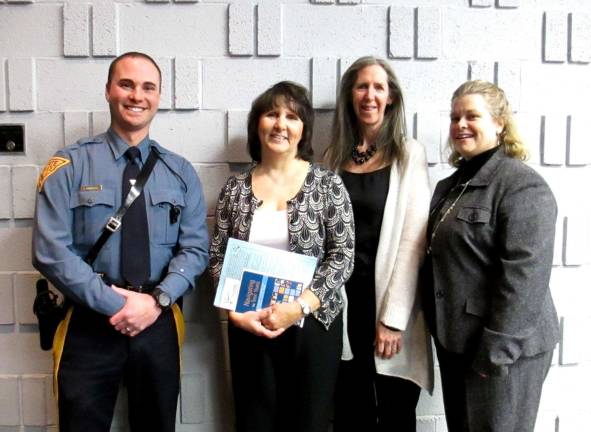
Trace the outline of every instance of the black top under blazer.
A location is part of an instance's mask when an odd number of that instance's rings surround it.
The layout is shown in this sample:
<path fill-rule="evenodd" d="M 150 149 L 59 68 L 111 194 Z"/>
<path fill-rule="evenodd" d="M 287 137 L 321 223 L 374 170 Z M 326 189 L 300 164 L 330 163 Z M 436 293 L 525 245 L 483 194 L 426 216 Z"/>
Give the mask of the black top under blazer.
<path fill-rule="evenodd" d="M 501 150 L 495 152 L 473 177 L 469 185 L 451 212 L 439 227 L 431 245 L 431 252 L 422 271 L 421 286 L 427 319 L 431 332 L 447 351 L 474 355 L 473 370 L 492 375 L 504 375 L 511 364 L 521 357 L 531 356 L 553 349 L 558 340 L 559 327 L 557 315 L 549 287 L 549 280 L 552 266 L 557 206 L 550 188 L 539 174 L 521 161 L 509 157 Z M 430 227 L 437 225 L 442 213 L 436 210 L 456 185 L 456 195 L 461 174 L 459 170 L 437 184 L 431 204 Z M 432 264 L 432 279 L 424 277 L 429 266 Z M 447 209 L 451 202 L 444 202 L 443 209 Z"/>

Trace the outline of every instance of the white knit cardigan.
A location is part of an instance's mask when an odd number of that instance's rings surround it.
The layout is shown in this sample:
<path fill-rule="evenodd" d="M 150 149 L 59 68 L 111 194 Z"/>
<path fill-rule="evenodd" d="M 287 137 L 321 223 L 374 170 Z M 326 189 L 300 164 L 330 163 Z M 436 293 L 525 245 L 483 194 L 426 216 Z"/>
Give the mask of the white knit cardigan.
<path fill-rule="evenodd" d="M 414 140 L 408 140 L 407 145 L 407 157 L 403 166 L 399 167 L 396 163 L 392 164 L 388 194 L 383 216 L 375 266 L 376 304 L 376 319 L 388 326 L 397 328 L 403 331 L 402 351 L 390 359 L 375 358 L 376 369 L 379 374 L 407 379 L 432 393 L 433 389 L 433 359 L 430 336 L 427 329 L 419 299 L 417 285 L 419 267 L 424 256 L 430 195 L 428 172 L 424 147 Z M 342 360 L 348 360 L 353 357 L 348 340 L 346 323 L 347 315 L 345 307 L 344 343 Z"/>

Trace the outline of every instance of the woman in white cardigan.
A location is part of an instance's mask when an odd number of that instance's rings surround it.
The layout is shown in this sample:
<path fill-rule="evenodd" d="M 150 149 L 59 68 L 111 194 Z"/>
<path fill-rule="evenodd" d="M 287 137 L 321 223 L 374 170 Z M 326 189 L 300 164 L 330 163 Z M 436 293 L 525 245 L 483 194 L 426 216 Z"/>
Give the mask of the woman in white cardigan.
<path fill-rule="evenodd" d="M 415 141 L 407 139 L 402 91 L 390 66 L 383 60 L 372 57 L 362 57 L 352 64 L 343 76 L 334 119 L 332 141 L 325 153 L 325 161 L 328 167 L 339 172 L 351 197 L 356 225 L 356 244 L 354 273 L 345 288 L 348 305 L 345 311 L 345 341 L 335 400 L 334 431 L 356 430 L 373 431 L 416 431 L 415 409 L 422 388 L 432 393 L 433 373 L 431 346 L 417 292 L 417 277 L 425 246 L 425 233 L 430 197 L 427 167 L 424 148 Z"/>

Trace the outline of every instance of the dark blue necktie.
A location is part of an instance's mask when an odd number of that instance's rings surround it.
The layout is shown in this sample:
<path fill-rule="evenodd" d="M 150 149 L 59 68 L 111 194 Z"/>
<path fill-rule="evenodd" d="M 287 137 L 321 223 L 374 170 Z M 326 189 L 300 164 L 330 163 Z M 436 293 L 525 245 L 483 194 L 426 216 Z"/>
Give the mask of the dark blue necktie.
<path fill-rule="evenodd" d="M 126 283 L 135 287 L 139 287 L 149 281 L 150 275 L 150 261 L 149 234 L 144 194 L 142 193 L 132 204 L 129 208 L 123 219 L 121 230 L 121 273 L 123 278 Z M 138 147 L 129 147 L 125 154 L 128 162 L 123 174 L 122 191 L 122 200 L 124 201 L 131 187 L 131 180 L 135 181 L 140 171 L 138 161 L 140 154 Z"/>

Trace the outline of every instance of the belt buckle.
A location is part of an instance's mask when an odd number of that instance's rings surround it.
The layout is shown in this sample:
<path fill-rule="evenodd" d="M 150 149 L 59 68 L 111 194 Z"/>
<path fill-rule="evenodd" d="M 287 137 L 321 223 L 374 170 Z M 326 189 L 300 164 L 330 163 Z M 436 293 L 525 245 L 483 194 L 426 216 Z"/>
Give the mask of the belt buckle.
<path fill-rule="evenodd" d="M 110 217 L 110 218 L 106 225 L 106 229 L 114 233 L 115 232 L 120 228 L 122 222 L 121 221 L 121 220 L 115 217 Z"/>
<path fill-rule="evenodd" d="M 143 292 L 142 285 L 136 286 L 126 284 L 122 287 L 125 289 L 129 291 L 140 293 L 142 293 Z"/>

